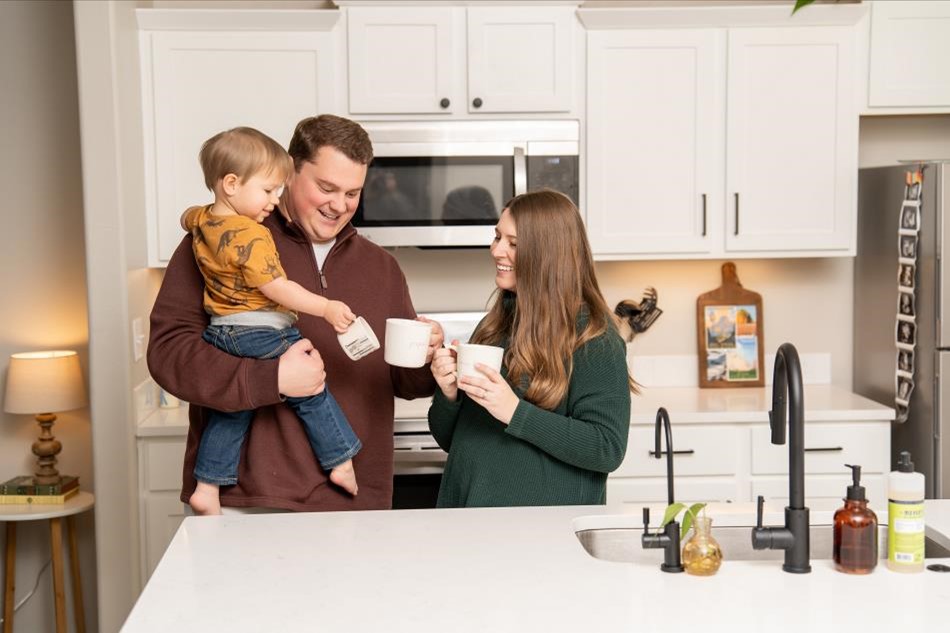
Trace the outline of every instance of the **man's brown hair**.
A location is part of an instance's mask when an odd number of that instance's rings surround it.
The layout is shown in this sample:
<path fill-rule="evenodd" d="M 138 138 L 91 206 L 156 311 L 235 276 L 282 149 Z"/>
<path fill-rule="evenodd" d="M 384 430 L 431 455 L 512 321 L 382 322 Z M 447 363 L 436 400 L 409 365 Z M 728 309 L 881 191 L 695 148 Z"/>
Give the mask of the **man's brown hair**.
<path fill-rule="evenodd" d="M 308 117 L 297 124 L 288 148 L 288 152 L 293 160 L 295 170 L 299 171 L 303 163 L 314 160 L 319 149 L 325 146 L 334 148 L 356 163 L 367 165 L 373 160 L 372 144 L 367 133 L 359 124 L 352 120 L 333 115 L 324 114 L 316 117 Z"/>
<path fill-rule="evenodd" d="M 236 174 L 242 184 L 255 175 L 262 172 L 267 175 L 274 173 L 283 180 L 287 180 L 293 172 L 293 164 L 289 156 L 282 146 L 270 137 L 255 129 L 247 127 L 237 127 L 219 133 L 204 142 L 199 153 L 199 161 L 203 170 L 205 185 L 213 192 L 215 184 L 229 174 Z"/>

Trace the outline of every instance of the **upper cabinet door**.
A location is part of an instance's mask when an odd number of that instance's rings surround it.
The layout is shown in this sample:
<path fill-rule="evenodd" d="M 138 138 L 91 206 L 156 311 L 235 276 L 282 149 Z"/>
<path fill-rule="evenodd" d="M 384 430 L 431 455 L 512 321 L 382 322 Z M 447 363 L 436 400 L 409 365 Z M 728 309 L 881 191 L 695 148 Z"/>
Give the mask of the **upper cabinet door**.
<path fill-rule="evenodd" d="M 373 6 L 369 7 L 349 7 L 347 11 L 348 29 L 349 111 L 354 114 L 414 113 L 421 114 L 447 114 L 466 111 L 460 101 L 464 99 L 456 75 L 464 49 L 464 7 L 406 7 L 392 8 Z"/>
<path fill-rule="evenodd" d="M 149 264 L 164 267 L 184 235 L 178 220 L 185 207 L 212 201 L 212 195 L 205 186 L 197 156 L 203 142 L 216 133 L 235 126 L 255 127 L 286 146 L 298 121 L 321 112 L 336 112 L 334 38 L 332 32 L 186 31 L 142 32 L 141 44 L 146 170 L 146 201 L 149 226 Z"/>
<path fill-rule="evenodd" d="M 853 250 L 858 119 L 853 96 L 854 67 L 853 62 L 854 28 L 830 26 L 802 28 L 753 28 L 729 30 L 727 107 L 726 251 L 760 252 L 804 250 Z"/>
<path fill-rule="evenodd" d="M 503 7 L 469 8 L 467 12 L 468 46 L 468 111 L 473 112 L 566 112 L 572 110 L 574 61 L 575 7 Z"/>
<path fill-rule="evenodd" d="M 868 99 L 868 105 L 872 107 L 950 107 L 950 1 L 876 1 L 871 4 L 871 20 Z"/>
<path fill-rule="evenodd" d="M 704 254 L 721 244 L 724 170 L 722 151 L 724 31 L 711 29 L 677 29 L 673 30 L 607 30 L 588 33 L 587 187 L 588 231 L 594 252 L 600 256 L 658 254 Z"/>

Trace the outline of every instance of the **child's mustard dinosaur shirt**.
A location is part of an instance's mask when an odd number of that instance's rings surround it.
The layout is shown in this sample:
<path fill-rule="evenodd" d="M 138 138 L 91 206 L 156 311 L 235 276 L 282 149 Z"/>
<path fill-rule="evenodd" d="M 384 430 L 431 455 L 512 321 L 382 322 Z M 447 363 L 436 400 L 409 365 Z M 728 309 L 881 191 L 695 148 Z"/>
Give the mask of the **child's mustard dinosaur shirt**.
<path fill-rule="evenodd" d="M 275 244 L 269 230 L 256 221 L 241 215 L 219 216 L 211 215 L 211 205 L 188 208 L 184 224 L 193 237 L 193 249 L 196 261 L 205 282 L 204 307 L 208 314 L 221 316 L 254 310 L 278 311 L 297 316 L 293 312 L 268 299 L 257 287 L 286 275 L 281 266 Z"/>

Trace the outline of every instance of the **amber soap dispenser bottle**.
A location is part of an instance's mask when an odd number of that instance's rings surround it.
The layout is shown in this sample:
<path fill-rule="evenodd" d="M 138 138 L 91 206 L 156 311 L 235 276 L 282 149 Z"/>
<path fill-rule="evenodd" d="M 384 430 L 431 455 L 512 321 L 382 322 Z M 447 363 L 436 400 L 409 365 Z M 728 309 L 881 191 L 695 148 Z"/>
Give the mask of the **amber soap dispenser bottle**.
<path fill-rule="evenodd" d="M 878 554 L 878 524 L 876 515 L 868 506 L 864 487 L 860 485 L 861 465 L 847 465 L 852 471 L 853 484 L 847 488 L 847 495 L 844 506 L 835 512 L 834 521 L 833 559 L 837 570 L 845 573 L 858 574 L 867 574 L 872 572 L 877 564 Z"/>

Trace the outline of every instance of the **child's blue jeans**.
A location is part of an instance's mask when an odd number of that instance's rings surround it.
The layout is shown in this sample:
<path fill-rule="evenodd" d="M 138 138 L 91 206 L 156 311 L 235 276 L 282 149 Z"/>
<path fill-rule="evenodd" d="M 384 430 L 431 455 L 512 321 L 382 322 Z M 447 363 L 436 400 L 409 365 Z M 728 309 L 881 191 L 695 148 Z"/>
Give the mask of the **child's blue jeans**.
<path fill-rule="evenodd" d="M 288 397 L 286 401 L 300 417 L 312 448 L 322 468 L 328 471 L 350 459 L 360 451 L 361 445 L 329 389 L 325 388 L 321 394 L 305 397 Z M 241 448 L 255 411 L 224 412 L 213 410 L 210 414 L 200 442 L 194 473 L 195 478 L 201 482 L 220 485 L 232 485 L 236 483 Z M 230 325 L 209 325 L 203 335 L 204 340 L 225 352 L 236 356 L 263 359 L 277 358 L 302 337 L 296 328 L 277 329 L 268 327 Z"/>

